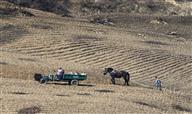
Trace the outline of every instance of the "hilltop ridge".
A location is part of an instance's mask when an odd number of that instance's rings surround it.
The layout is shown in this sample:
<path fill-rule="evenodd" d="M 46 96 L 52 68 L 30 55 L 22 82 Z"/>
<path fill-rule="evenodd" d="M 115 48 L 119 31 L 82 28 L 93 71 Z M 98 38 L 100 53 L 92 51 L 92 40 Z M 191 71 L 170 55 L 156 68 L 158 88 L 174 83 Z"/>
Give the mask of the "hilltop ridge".
<path fill-rule="evenodd" d="M 66 16 L 70 15 L 77 16 L 84 16 L 97 15 L 109 13 L 131 13 L 136 14 L 134 13 L 143 14 L 147 14 L 168 15 L 181 15 L 185 16 L 188 15 L 192 15 L 192 2 L 189 0 L 128 0 L 130 1 L 124 0 L 5 0 L 13 3 L 18 5 L 30 8 L 38 9 L 40 10 L 52 12 Z"/>

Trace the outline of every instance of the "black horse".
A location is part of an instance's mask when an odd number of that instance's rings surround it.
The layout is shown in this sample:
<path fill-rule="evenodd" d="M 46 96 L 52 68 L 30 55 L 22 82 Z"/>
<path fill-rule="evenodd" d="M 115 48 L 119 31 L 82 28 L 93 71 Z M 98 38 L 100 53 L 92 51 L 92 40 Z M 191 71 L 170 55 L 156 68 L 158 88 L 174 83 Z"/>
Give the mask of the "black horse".
<path fill-rule="evenodd" d="M 130 75 L 128 72 L 123 70 L 119 71 L 115 70 L 112 68 L 105 68 L 104 73 L 102 74 L 106 75 L 108 72 L 111 77 L 111 80 L 114 85 L 115 83 L 115 78 L 122 78 L 123 76 L 125 83 L 123 84 L 128 86 L 129 85 Z"/>

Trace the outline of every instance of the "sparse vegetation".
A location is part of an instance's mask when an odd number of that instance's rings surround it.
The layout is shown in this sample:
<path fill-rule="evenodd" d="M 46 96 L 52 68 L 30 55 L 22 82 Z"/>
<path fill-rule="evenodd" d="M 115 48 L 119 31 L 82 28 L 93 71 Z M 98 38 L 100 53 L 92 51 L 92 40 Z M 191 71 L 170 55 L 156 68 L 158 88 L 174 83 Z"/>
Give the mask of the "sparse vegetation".
<path fill-rule="evenodd" d="M 4 44 L 5 43 L 14 41 L 19 38 L 25 33 L 27 33 L 27 31 L 23 28 L 19 27 L 21 26 L 16 26 L 9 24 L 4 24 L 6 25 L 3 24 L 1 25 L 0 26 L 0 30 L 1 34 L 0 39 L 0 44 Z"/>
<path fill-rule="evenodd" d="M 28 93 L 22 92 L 11 92 L 11 94 L 22 95 L 26 95 Z"/>
<path fill-rule="evenodd" d="M 0 62 L 1 65 L 7 65 L 9 63 L 4 62 Z"/>
<path fill-rule="evenodd" d="M 15 0 L 15 4 L 4 1 L 0 1 L 0 70 L 0 85 L 1 89 L 0 100 L 0 112 L 7 113 L 87 113 L 160 113 L 191 113 L 191 102 L 192 56 L 192 37 L 191 16 L 167 16 L 172 12 L 167 10 L 168 6 L 176 8 L 179 8 L 172 3 L 168 4 L 160 2 L 151 4 L 147 1 L 132 1 L 123 5 L 120 0 L 111 1 L 107 0 L 108 5 L 103 1 L 94 2 L 87 0 L 89 2 L 76 0 L 74 1 L 66 1 L 68 5 L 61 5 L 70 11 L 74 18 L 62 17 L 63 12 L 57 12 L 59 15 L 30 8 L 41 9 L 47 1 L 41 2 L 39 7 L 36 0 L 33 5 L 22 4 L 18 5 Z M 78 86 L 70 86 L 64 83 L 53 82 L 46 85 L 41 85 L 32 79 L 35 75 L 35 80 L 39 80 L 43 74 L 53 73 L 59 67 L 63 67 L 66 72 L 86 72 L 89 79 Z M 102 75 L 104 67 L 112 67 L 118 70 L 128 70 L 131 76 L 130 87 L 121 86 L 124 80 L 116 80 L 117 85 L 111 85 L 110 77 L 105 77 Z M 156 75 L 162 80 L 163 91 L 159 91 L 153 90 L 153 82 Z M 53 2 L 53 6 L 49 2 L 48 7 L 49 11 L 54 12 L 59 3 L 65 2 L 61 0 Z M 114 24 L 113 26 L 106 24 L 95 22 L 99 20 L 105 19 Z M 27 11 L 35 16 L 25 15 L 20 15 L 21 11 Z M 140 15 L 145 13 L 157 15 Z M 118 13 L 118 11 L 124 11 L 124 13 Z M 21 5 L 31 8 L 21 7 Z M 46 6 L 43 10 L 47 11 Z M 4 17 L 9 15 L 9 18 Z"/>
<path fill-rule="evenodd" d="M 170 0 L 166 1 L 162 0 L 144 0 L 146 1 L 136 0 L 132 1 L 132 0 L 127 1 L 119 0 L 109 0 L 99 1 L 95 2 L 94 0 L 40 0 L 42 1 L 34 0 L 27 0 L 23 1 L 19 0 L 6 0 L 18 5 L 23 5 L 21 6 L 33 8 L 45 11 L 48 11 L 60 14 L 61 14 L 65 16 L 75 15 L 73 16 L 82 15 L 86 16 L 89 15 L 97 15 L 109 13 L 130 13 L 149 14 L 154 14 L 173 15 L 191 15 L 192 8 L 191 10 L 190 5 L 191 4 L 186 4 L 184 5 L 190 7 L 186 10 L 181 6 L 176 4 L 176 3 L 180 4 L 185 2 L 190 3 L 190 1 L 179 1 L 170 2 Z M 76 14 L 71 14 L 71 13 L 75 13 Z"/>
<path fill-rule="evenodd" d="M 103 90 L 95 90 L 96 92 L 107 93 L 113 93 L 115 91 L 111 90 L 101 89 Z"/>
<path fill-rule="evenodd" d="M 188 112 L 192 112 L 192 110 L 188 108 L 185 108 L 179 105 L 173 105 L 172 107 L 177 110 L 182 111 Z"/>
<path fill-rule="evenodd" d="M 33 114 L 40 113 L 41 109 L 40 108 L 36 106 L 32 106 L 32 107 L 20 109 L 18 112 L 18 114 Z"/>

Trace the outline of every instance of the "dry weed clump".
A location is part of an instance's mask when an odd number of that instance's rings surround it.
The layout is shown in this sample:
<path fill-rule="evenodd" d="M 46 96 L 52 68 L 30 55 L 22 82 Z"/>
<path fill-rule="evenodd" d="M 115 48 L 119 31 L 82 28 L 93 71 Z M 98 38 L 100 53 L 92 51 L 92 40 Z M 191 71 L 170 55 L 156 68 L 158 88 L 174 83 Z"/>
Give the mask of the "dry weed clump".
<path fill-rule="evenodd" d="M 6 1 L 0 1 L 0 10 L 1 8 L 0 14 L 2 18 L 9 18 L 17 16 L 27 16 L 29 17 L 36 16 L 30 12 L 26 10 L 22 7 L 11 3 Z"/>
<path fill-rule="evenodd" d="M 41 112 L 41 108 L 36 106 L 30 106 L 32 107 L 24 108 L 20 109 L 18 112 L 18 114 L 33 114 L 40 113 Z"/>
<path fill-rule="evenodd" d="M 7 65 L 9 63 L 5 62 L 1 62 L 0 60 L 0 64 L 3 65 Z"/>
<path fill-rule="evenodd" d="M 21 92 L 11 92 L 10 94 L 23 95 L 25 95 L 29 93 Z"/>
<path fill-rule="evenodd" d="M 165 109 L 162 109 L 154 104 L 150 104 L 140 101 L 134 103 L 145 106 L 152 108 L 163 110 Z"/>
<path fill-rule="evenodd" d="M 87 93 L 77 93 L 77 95 L 79 95 L 82 96 L 80 95 L 85 96 L 91 96 L 93 94 Z"/>
<path fill-rule="evenodd" d="M 190 112 L 188 113 L 192 112 L 192 109 L 191 108 L 181 107 L 183 106 L 173 104 L 172 107 L 177 110 L 179 111 Z"/>
<path fill-rule="evenodd" d="M 112 90 L 103 89 L 101 90 L 95 90 L 96 92 L 105 93 L 114 93 L 114 91 Z"/>

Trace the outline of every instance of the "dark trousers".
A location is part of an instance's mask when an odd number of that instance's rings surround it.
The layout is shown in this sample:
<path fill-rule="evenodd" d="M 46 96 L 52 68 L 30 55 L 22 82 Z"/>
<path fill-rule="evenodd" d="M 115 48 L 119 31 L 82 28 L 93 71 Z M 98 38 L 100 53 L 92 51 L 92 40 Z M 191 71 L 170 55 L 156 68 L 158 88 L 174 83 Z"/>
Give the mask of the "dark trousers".
<path fill-rule="evenodd" d="M 63 75 L 56 75 L 58 80 L 62 80 L 63 79 Z"/>

